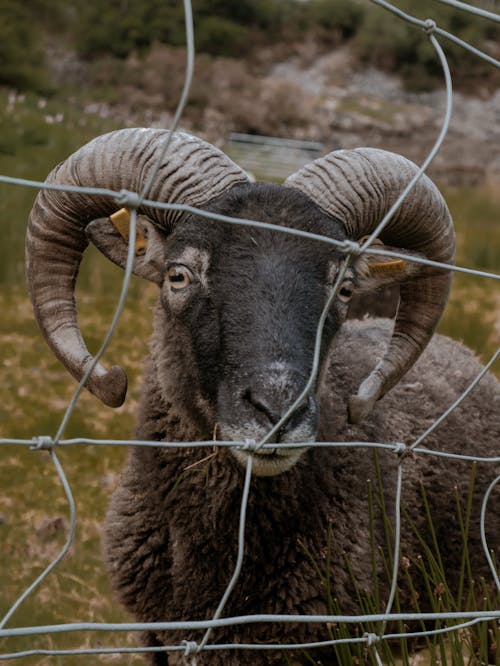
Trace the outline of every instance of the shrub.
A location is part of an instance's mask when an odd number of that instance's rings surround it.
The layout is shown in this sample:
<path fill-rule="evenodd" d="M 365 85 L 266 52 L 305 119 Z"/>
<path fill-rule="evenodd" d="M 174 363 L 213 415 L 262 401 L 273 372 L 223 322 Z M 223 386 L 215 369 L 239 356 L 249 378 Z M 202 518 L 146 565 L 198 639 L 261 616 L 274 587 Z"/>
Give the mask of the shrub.
<path fill-rule="evenodd" d="M 432 88 L 438 82 L 442 82 L 442 69 L 437 55 L 431 43 L 421 30 L 378 8 L 372 8 L 366 12 L 353 42 L 354 52 L 361 62 L 377 66 L 383 69 L 400 73 L 408 88 L 416 90 Z M 495 34 L 498 40 L 500 33 L 497 27 L 460 11 L 437 5 L 429 0 L 422 0 L 418 5 L 410 0 L 401 0 L 398 6 L 421 19 L 432 17 L 440 27 L 459 36 L 480 48 L 489 39 Z M 458 81 L 466 82 L 482 75 L 491 76 L 491 67 L 476 57 L 469 55 L 459 46 L 441 37 L 440 42 L 453 69 Z"/>
<path fill-rule="evenodd" d="M 212 55 L 229 56 L 236 54 L 240 56 L 248 53 L 252 44 L 252 32 L 247 28 L 230 20 L 216 16 L 209 16 L 200 20 L 195 28 L 195 35 L 197 48 L 202 52 L 207 53 Z"/>
<path fill-rule="evenodd" d="M 0 0 L 0 14 L 2 18 L 0 22 L 0 84 L 11 86 L 20 90 L 33 90 L 39 92 L 47 92 L 49 85 L 49 79 L 40 37 L 36 28 L 25 5 L 14 0 Z"/>
<path fill-rule="evenodd" d="M 354 35 L 360 27 L 365 13 L 366 5 L 358 0 L 313 0 L 307 4 L 307 11 L 311 24 L 327 30 L 332 30 L 337 32 L 344 39 L 348 38 Z"/>

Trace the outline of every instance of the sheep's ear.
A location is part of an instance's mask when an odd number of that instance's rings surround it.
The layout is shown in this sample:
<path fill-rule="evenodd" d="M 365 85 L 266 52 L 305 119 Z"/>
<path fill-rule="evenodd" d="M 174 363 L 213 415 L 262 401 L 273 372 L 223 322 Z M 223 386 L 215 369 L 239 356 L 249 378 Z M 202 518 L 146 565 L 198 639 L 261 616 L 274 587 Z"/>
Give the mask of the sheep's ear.
<path fill-rule="evenodd" d="M 410 260 L 400 259 L 390 256 L 363 254 L 356 259 L 355 267 L 358 278 L 358 288 L 360 292 L 371 291 L 389 285 L 400 283 L 410 277 L 416 276 L 421 271 L 421 265 Z M 372 242 L 371 247 L 378 250 L 383 250 L 395 252 L 401 252 L 400 249 L 386 245 L 377 238 Z M 417 253 L 409 253 L 405 249 L 405 253 L 408 257 L 415 256 L 422 256 Z M 359 239 L 359 244 L 362 245 L 366 238 Z"/>
<path fill-rule="evenodd" d="M 135 257 L 132 272 L 142 278 L 154 282 L 158 285 L 162 285 L 162 271 L 164 252 L 165 235 L 145 216 L 138 215 L 136 227 Z M 123 209 L 107 218 L 96 219 L 86 226 L 87 237 L 106 257 L 122 268 L 125 268 L 128 251 L 129 227 L 130 221 L 129 212 Z"/>

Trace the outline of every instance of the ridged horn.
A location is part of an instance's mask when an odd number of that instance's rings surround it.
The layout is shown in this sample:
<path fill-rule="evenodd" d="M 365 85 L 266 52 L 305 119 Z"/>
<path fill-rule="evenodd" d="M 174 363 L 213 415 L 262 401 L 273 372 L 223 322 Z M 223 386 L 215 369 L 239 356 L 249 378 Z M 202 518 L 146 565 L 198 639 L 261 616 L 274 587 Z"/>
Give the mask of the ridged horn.
<path fill-rule="evenodd" d="M 83 340 L 78 326 L 74 290 L 82 255 L 88 243 L 85 233 L 86 224 L 97 218 L 107 217 L 119 208 L 112 198 L 51 190 L 42 190 L 37 197 L 29 217 L 26 241 L 26 269 L 28 288 L 37 321 L 50 348 L 76 380 L 80 381 L 92 358 Z M 116 131 L 101 136 L 82 147 L 52 171 L 47 178 L 47 184 L 102 188 L 118 192 L 123 189 L 139 194 L 156 164 L 160 151 L 168 137 L 169 131 L 137 128 Z M 149 199 L 165 203 L 175 203 L 202 207 L 236 184 L 249 181 L 247 174 L 223 153 L 208 143 L 183 132 L 173 134 L 170 146 L 148 193 Z M 127 390 L 127 378 L 122 368 L 114 365 L 108 372 L 98 363 L 87 381 L 86 387 L 107 405 L 116 407 L 122 404 Z M 178 211 L 162 211 L 141 206 L 141 211 L 168 232 L 186 214 Z"/>
<path fill-rule="evenodd" d="M 305 166 L 287 179 L 285 185 L 299 190 L 311 197 L 323 210 L 343 223 L 348 237 L 357 240 L 373 232 L 407 184 L 416 174 L 418 167 L 402 156 L 379 149 L 361 148 L 336 151 Z M 400 304 L 396 315 L 393 334 L 385 354 L 370 375 L 362 382 L 357 395 L 351 397 L 349 403 L 349 419 L 354 423 L 361 421 L 370 411 L 378 399 L 394 386 L 415 362 L 427 345 L 440 319 L 448 298 L 451 281 L 451 272 L 444 269 L 423 267 L 417 276 L 402 283 L 400 289 Z M 381 240 L 389 245 L 421 253 L 428 259 L 453 265 L 455 255 L 455 236 L 451 217 L 443 197 L 429 178 L 423 174 L 380 235 Z"/>

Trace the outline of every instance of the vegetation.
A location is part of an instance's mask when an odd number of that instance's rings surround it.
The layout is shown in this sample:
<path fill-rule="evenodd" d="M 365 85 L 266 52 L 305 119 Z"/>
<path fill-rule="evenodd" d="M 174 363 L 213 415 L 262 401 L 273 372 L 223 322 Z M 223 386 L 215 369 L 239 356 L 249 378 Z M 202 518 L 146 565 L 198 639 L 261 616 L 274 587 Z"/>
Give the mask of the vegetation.
<path fill-rule="evenodd" d="M 45 65 L 40 33 L 31 20 L 30 13 L 25 4 L 15 2 L 11 0 L 0 0 L 0 84 L 9 85 L 21 89 L 29 89 L 41 91 L 48 85 L 48 77 Z"/>
<path fill-rule="evenodd" d="M 457 488 L 453 500 L 459 527 L 463 554 L 458 584 L 447 577 L 434 527 L 433 517 L 429 510 L 424 484 L 419 484 L 429 532 L 432 536 L 432 546 L 427 545 L 421 538 L 403 503 L 402 508 L 403 521 L 407 521 L 420 543 L 419 554 L 401 553 L 398 580 L 392 613 L 412 612 L 423 613 L 425 605 L 429 607 L 428 612 L 439 613 L 462 610 L 491 611 L 497 607 L 499 598 L 485 580 L 474 575 L 467 543 L 469 534 L 472 497 L 476 475 L 476 466 L 471 466 L 468 479 L 464 477 L 464 486 L 468 488 L 467 498 L 461 498 Z M 466 664 L 497 664 L 500 657 L 500 630 L 495 622 L 484 622 L 463 629 L 430 635 L 389 641 L 381 641 L 377 648 L 385 666 L 409 666 L 418 663 L 434 666 L 462 666 Z M 377 473 L 374 482 L 367 480 L 367 488 L 371 525 L 377 511 L 381 511 L 386 541 L 385 548 L 376 545 L 374 531 L 370 535 L 374 587 L 370 593 L 360 587 L 348 558 L 344 557 L 345 566 L 363 615 L 376 615 L 384 611 L 385 601 L 380 596 L 376 572 L 382 569 L 389 584 L 392 580 L 394 563 L 393 559 L 394 527 L 391 516 L 394 509 L 386 505 L 384 498 L 384 486 L 377 453 L 373 452 Z M 328 601 L 328 612 L 332 615 L 342 615 L 342 609 L 331 591 L 334 583 L 330 579 L 329 562 L 334 550 L 334 533 L 329 524 L 325 558 L 305 550 L 321 581 Z M 364 642 L 354 643 L 338 643 L 334 650 L 340 664 L 368 664 L 376 666 L 379 662 Z M 360 625 L 335 624 L 329 627 L 330 640 L 358 639 L 367 634 L 380 634 L 381 626 L 373 622 L 367 622 Z M 431 627 L 423 622 L 411 624 L 392 621 L 383 629 L 385 634 L 428 632 Z M 421 599 L 413 583 L 419 577 L 425 582 L 427 594 Z M 400 600 L 406 594 L 411 600 L 409 608 L 401 605 Z M 310 664 L 317 664 L 312 650 L 309 654 Z M 436 622 L 436 628 L 453 625 Z"/>
<path fill-rule="evenodd" d="M 290 49 L 307 35 L 323 48 L 331 48 L 350 39 L 355 58 L 361 63 L 368 62 L 389 71 L 399 71 L 411 88 L 430 88 L 441 73 L 434 50 L 419 30 L 365 0 L 206 0 L 192 0 L 197 51 L 215 56 L 258 59 L 264 49 L 279 44 Z M 180 48 L 185 42 L 183 2 L 179 0 L 114 0 L 104 3 L 94 0 L 32 0 L 28 3 L 20 3 L 15 0 L 0 0 L 0 82 L 22 90 L 47 91 L 52 84 L 45 56 L 48 46 L 62 46 L 86 61 L 100 61 L 103 57 L 123 59 L 135 54 L 143 58 L 156 43 Z M 499 31 L 495 24 L 430 0 L 398 0 L 397 5 L 421 18 L 433 17 L 440 27 L 455 33 L 481 48 L 497 48 Z M 446 49 L 452 64 L 470 83 L 493 77 L 492 69 L 476 59 L 459 57 L 461 48 L 447 42 Z"/>
<path fill-rule="evenodd" d="M 355 35 L 355 50 L 361 61 L 389 71 L 399 72 L 408 86 L 415 90 L 431 88 L 436 81 L 442 79 L 442 69 L 432 44 L 426 39 L 422 39 L 422 33 L 410 24 L 380 11 L 365 12 L 362 25 Z M 479 48 L 488 50 L 490 43 L 498 42 L 500 32 L 494 24 L 484 20 L 479 20 L 462 11 L 440 5 L 433 0 L 399 0 L 397 4 L 399 8 L 421 19 L 433 18 L 438 26 Z M 474 79 L 478 81 L 490 77 L 492 67 L 480 59 L 470 57 L 464 58 L 463 48 L 443 38 L 441 42 L 445 49 L 447 58 L 451 66 L 462 81 L 470 84 Z"/>

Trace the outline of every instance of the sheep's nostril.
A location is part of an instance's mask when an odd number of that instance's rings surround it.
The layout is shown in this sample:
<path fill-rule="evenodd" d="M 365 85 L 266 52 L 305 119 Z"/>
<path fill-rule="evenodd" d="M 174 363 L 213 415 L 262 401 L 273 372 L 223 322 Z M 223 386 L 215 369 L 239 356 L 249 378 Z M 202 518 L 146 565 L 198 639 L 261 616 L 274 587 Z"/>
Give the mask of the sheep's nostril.
<path fill-rule="evenodd" d="M 256 392 L 254 392 L 250 389 L 246 389 L 243 394 L 242 397 L 244 401 L 251 404 L 255 410 L 265 415 L 272 425 L 274 425 L 280 420 L 281 416 L 279 412 L 275 410 L 271 404 L 271 402 L 266 396 L 260 395 Z"/>
<path fill-rule="evenodd" d="M 310 394 L 301 398 L 298 404 L 291 410 L 297 401 L 298 396 L 302 396 L 303 386 L 298 385 L 297 381 L 286 384 L 282 381 L 280 386 L 269 386 L 270 382 L 257 381 L 252 385 L 247 384 L 246 388 L 236 388 L 233 384 L 230 403 L 232 416 L 230 429 L 232 433 L 231 438 L 242 439 L 250 437 L 255 440 L 276 443 L 298 443 L 315 441 L 318 431 L 318 412 L 315 397 Z M 288 455 L 277 449 L 275 455 Z"/>
<path fill-rule="evenodd" d="M 268 392 L 261 390 L 247 388 L 241 395 L 243 402 L 252 410 L 252 414 L 262 426 L 270 430 L 279 422 L 288 411 L 292 403 L 289 396 L 286 400 L 277 392 Z M 316 411 L 314 398 L 307 396 L 289 416 L 272 438 L 274 442 L 286 441 L 288 434 L 298 429 L 308 433 L 307 438 L 311 437 L 309 431 L 315 428 L 316 420 Z"/>

